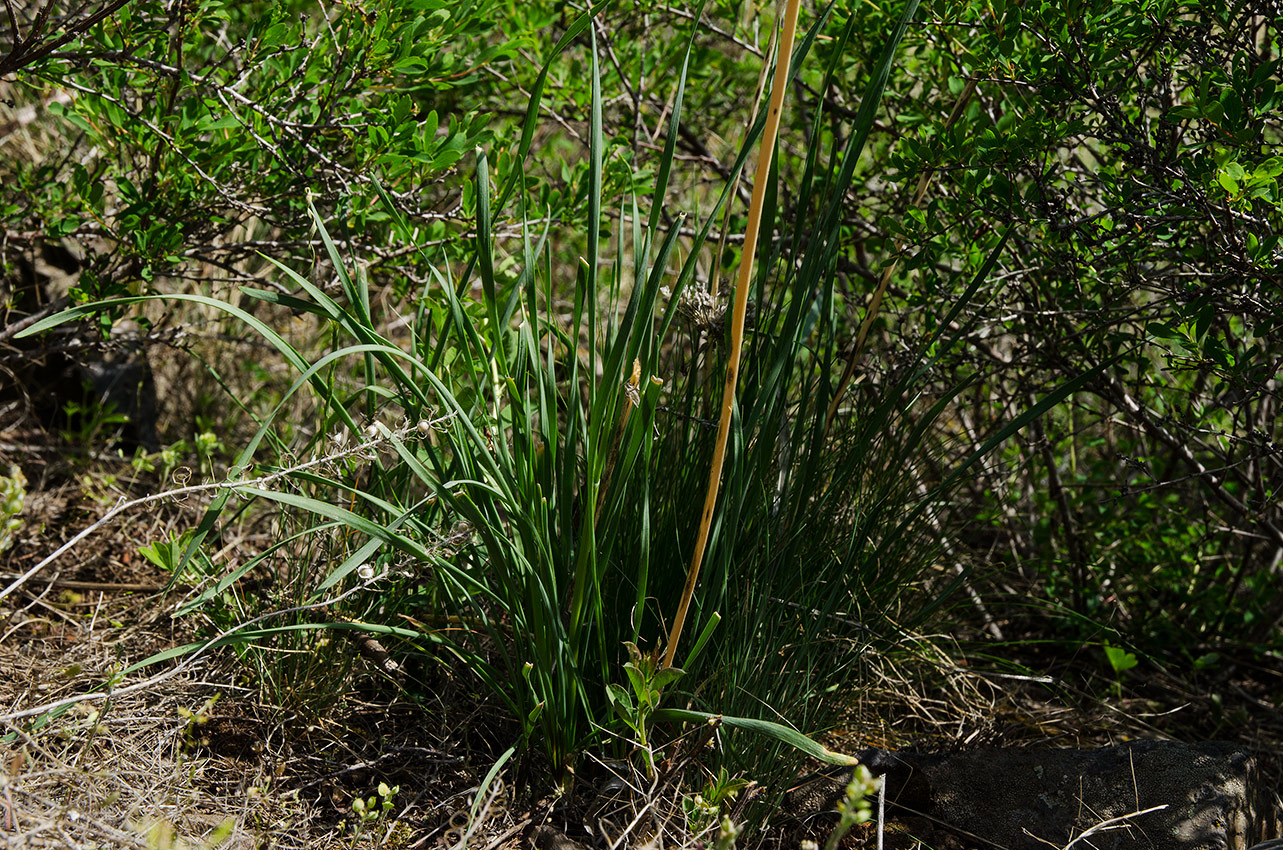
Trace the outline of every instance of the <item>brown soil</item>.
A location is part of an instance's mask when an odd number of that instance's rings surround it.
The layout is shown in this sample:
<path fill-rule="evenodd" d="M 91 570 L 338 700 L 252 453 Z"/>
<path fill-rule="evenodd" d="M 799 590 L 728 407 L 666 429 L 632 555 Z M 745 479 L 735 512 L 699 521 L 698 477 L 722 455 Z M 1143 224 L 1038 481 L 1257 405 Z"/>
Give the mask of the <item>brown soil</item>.
<path fill-rule="evenodd" d="M 164 660 L 121 677 L 119 672 L 155 654 L 199 640 L 211 630 L 205 618 L 171 616 L 192 593 L 139 554 L 138 548 L 196 524 L 203 501 L 161 501 L 119 517 L 16 586 L 16 580 L 122 499 L 137 498 L 165 486 L 153 473 L 138 473 L 124 458 L 88 457 L 18 419 L 0 444 L 0 470 L 18 462 L 30 481 L 23 526 L 0 562 L 3 585 L 15 589 L 0 602 L 0 830 L 6 848 L 451 847 L 467 832 L 470 848 L 573 847 L 588 834 L 650 836 L 620 846 L 701 846 L 682 837 L 681 789 L 647 782 L 618 765 L 587 764 L 575 795 L 556 803 L 533 777 L 509 777 L 478 802 L 479 816 L 469 817 L 481 778 L 511 739 L 504 721 L 468 685 L 444 673 L 414 673 L 404 691 L 383 676 L 372 661 L 349 647 L 350 663 L 321 695 L 255 679 L 229 649 Z M 1039 673 L 997 672 L 991 661 L 971 660 L 962 646 L 939 638 L 867 671 L 870 684 L 851 697 L 845 723 L 825 743 L 848 752 L 870 746 L 951 749 L 988 745 L 1092 746 L 1138 737 L 1233 740 L 1264 758 L 1268 775 L 1279 776 L 1283 673 L 1228 664 L 1225 675 L 1195 681 L 1177 671 L 1153 669 L 1129 678 L 1117 699 L 1095 665 L 1023 647 L 1022 660 Z M 782 816 L 777 827 L 739 846 L 796 847 L 807 836 L 822 843 L 834 817 L 822 814 L 799 820 Z M 932 825 L 909 818 L 890 826 L 887 848 L 930 846 Z M 377 796 L 381 783 L 394 790 L 388 810 L 361 823 L 353 801 Z M 249 550 L 264 543 L 266 532 L 247 519 L 227 541 Z M 873 827 L 854 829 L 844 847 L 874 847 Z"/>

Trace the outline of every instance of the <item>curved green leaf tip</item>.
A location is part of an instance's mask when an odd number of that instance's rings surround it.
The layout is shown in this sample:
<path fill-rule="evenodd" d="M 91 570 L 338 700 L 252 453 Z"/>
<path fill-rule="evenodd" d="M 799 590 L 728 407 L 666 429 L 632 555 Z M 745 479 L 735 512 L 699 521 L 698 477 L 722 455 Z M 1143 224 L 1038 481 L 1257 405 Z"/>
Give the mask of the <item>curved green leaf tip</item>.
<path fill-rule="evenodd" d="M 857 758 L 830 750 L 799 731 L 775 722 L 751 718 L 735 717 L 692 710 L 667 708 L 657 710 L 652 717 L 656 720 L 683 722 L 720 724 L 765 735 L 788 745 L 813 758 L 831 764 L 843 766 L 854 766 L 860 763 Z"/>

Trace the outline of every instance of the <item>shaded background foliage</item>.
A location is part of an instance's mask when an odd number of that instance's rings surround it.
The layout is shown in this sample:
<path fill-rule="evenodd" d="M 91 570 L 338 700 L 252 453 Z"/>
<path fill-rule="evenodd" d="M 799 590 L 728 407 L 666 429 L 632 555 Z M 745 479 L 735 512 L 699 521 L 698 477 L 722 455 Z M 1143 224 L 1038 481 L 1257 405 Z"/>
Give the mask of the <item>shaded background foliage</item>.
<path fill-rule="evenodd" d="M 932 168 L 940 196 L 926 205 L 911 242 L 927 245 L 921 266 L 936 262 L 931 245 L 963 231 L 964 217 L 1017 222 L 1017 257 L 978 354 L 990 401 L 968 412 L 978 421 L 1067 373 L 1127 353 L 1120 365 L 1094 379 L 1072 408 L 1031 431 L 1012 450 L 1022 479 L 1017 489 L 989 488 L 997 505 L 1033 519 L 1034 534 L 1021 539 L 1007 526 L 1011 566 L 1037 573 L 1051 597 L 1116 628 L 1159 655 L 1179 636 L 1177 662 L 1201 658 L 1211 642 L 1277 642 L 1280 600 L 1275 580 L 1280 550 L 1278 407 L 1279 193 L 1278 11 L 1268 4 L 1140 3 L 1050 5 L 1025 3 L 995 7 L 990 39 L 970 43 L 956 57 L 978 82 L 954 133 L 932 134 L 929 120 L 904 137 L 892 165 L 908 178 Z M 927 112 L 920 100 L 896 116 L 904 124 Z M 967 89 L 952 68 L 937 91 Z"/>
<path fill-rule="evenodd" d="M 421 3 L 341 7 L 328 19 L 312 3 L 274 4 L 131 2 L 86 29 L 82 37 L 27 63 L 9 82 L 11 100 L 49 110 L 54 138 L 40 156 L 7 158 L 2 207 L 12 252 L 28 248 L 38 239 L 73 238 L 84 255 L 76 298 L 100 298 L 145 288 L 159 277 L 198 284 L 210 278 L 209 266 L 234 279 L 245 279 L 237 264 L 253 261 L 258 250 L 311 261 L 318 246 L 305 210 L 308 191 L 328 208 L 342 206 L 357 244 L 367 245 L 372 262 L 389 262 L 377 222 L 366 222 L 370 175 L 379 173 L 405 213 L 422 225 L 425 239 L 439 238 L 468 214 L 440 183 L 462 156 L 493 137 L 475 110 L 461 104 L 490 66 L 511 56 L 516 43 L 491 38 L 498 3 Z M 41 12 L 47 41 L 90 15 L 75 7 L 37 4 L 18 8 L 14 27 L 28 40 L 38 35 Z"/>

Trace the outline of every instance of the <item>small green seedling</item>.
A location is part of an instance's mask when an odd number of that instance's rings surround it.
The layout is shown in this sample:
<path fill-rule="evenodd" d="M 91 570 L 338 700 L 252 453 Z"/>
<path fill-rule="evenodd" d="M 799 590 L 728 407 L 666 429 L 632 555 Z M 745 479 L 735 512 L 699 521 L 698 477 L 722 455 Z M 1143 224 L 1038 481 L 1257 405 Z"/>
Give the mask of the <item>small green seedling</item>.
<path fill-rule="evenodd" d="M 9 464 L 7 476 L 0 476 L 0 553 L 11 546 L 15 535 L 22 525 L 21 515 L 25 502 L 27 480 L 18 464 Z"/>
<path fill-rule="evenodd" d="M 623 642 L 631 659 L 623 665 L 632 687 L 631 695 L 624 687 L 613 683 L 607 686 L 607 695 L 614 711 L 635 735 L 635 742 L 642 753 L 648 777 L 654 777 L 654 755 L 648 740 L 648 730 L 652 713 L 658 708 L 664 687 L 682 677 L 685 671 L 675 667 L 660 667 L 658 657 L 645 654 L 632 642 Z"/>
<path fill-rule="evenodd" d="M 1138 665 L 1139 661 L 1135 655 L 1120 648 L 1109 645 L 1105 645 L 1103 649 L 1107 659 L 1115 675 L 1113 689 L 1116 697 L 1121 697 L 1121 682 L 1124 673 Z"/>
<path fill-rule="evenodd" d="M 377 789 L 377 796 L 372 795 L 367 798 L 357 797 L 352 801 L 352 812 L 358 817 L 353 829 L 352 846 L 356 847 L 362 834 L 368 830 L 375 829 L 387 818 L 394 805 L 393 800 L 399 792 L 399 785 L 390 787 L 384 782 L 380 782 Z M 375 833 L 374 847 L 378 846 L 378 837 Z"/>
<path fill-rule="evenodd" d="M 683 798 L 682 805 L 687 821 L 688 831 L 693 835 L 697 836 L 726 820 L 721 811 L 722 805 L 733 799 L 745 788 L 749 785 L 749 781 L 741 777 L 732 778 L 725 767 L 721 767 L 716 775 L 710 779 L 701 792 Z"/>
<path fill-rule="evenodd" d="M 193 536 L 191 531 L 173 535 L 169 539 L 156 541 L 139 547 L 139 553 L 151 563 L 174 577 L 174 581 L 197 581 L 201 577 L 195 566 L 195 561 L 201 558 L 189 560 L 187 566 L 183 567 L 183 556 Z"/>
<path fill-rule="evenodd" d="M 878 792 L 882 780 L 874 777 L 865 765 L 859 765 L 854 768 L 852 778 L 845 790 L 843 798 L 837 804 L 839 820 L 825 845 L 825 850 L 835 850 L 843 837 L 853 826 L 866 822 L 872 818 L 870 797 Z"/>

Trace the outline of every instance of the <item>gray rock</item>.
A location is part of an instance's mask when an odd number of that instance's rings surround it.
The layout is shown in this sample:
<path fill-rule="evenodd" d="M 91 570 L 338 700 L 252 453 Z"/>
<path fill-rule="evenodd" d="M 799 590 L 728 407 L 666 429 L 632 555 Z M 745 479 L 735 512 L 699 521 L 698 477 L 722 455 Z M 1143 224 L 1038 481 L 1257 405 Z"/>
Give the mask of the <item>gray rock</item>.
<path fill-rule="evenodd" d="M 889 812 L 927 818 L 936 830 L 952 835 L 937 846 L 1042 850 L 1070 846 L 1084 850 L 1248 850 L 1254 843 L 1279 837 L 1278 797 L 1260 781 L 1255 757 L 1228 743 L 1185 744 L 1159 741 L 1139 741 L 1095 750 L 1005 749 L 939 755 L 869 750 L 859 756 L 875 775 L 886 774 Z M 837 793 L 845 785 L 840 780 L 829 786 Z M 1166 807 L 1126 817 L 1161 805 Z"/>

